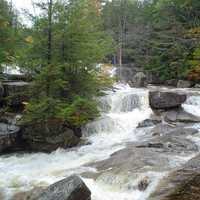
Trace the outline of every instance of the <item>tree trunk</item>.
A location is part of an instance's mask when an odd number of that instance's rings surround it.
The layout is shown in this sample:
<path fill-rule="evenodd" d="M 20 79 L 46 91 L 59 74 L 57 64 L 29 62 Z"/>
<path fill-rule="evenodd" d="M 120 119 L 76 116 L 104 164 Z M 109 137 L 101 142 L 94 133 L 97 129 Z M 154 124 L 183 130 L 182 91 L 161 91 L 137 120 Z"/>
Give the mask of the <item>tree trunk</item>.
<path fill-rule="evenodd" d="M 48 64 L 51 64 L 52 54 L 52 10 L 53 0 L 49 0 L 48 7 L 48 45 L 47 56 Z"/>

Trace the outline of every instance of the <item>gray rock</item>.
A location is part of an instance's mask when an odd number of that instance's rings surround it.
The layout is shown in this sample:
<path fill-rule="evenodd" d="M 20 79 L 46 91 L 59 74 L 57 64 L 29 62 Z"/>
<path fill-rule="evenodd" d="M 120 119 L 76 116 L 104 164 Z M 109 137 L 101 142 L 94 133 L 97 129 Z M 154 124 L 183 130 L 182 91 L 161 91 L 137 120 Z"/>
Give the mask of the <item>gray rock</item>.
<path fill-rule="evenodd" d="M 110 169 L 112 169 L 112 173 L 119 175 L 121 172 L 124 176 L 127 172 L 128 173 L 130 178 L 131 173 L 132 174 L 138 173 L 142 173 L 146 172 L 147 167 L 149 172 L 150 171 L 161 171 L 170 169 L 171 167 L 167 158 L 165 153 L 167 153 L 161 148 L 154 148 L 136 147 L 136 144 L 130 144 L 123 149 L 111 155 L 108 159 L 91 164 L 93 168 L 94 167 L 99 171 L 104 173 L 105 172 Z"/>
<path fill-rule="evenodd" d="M 187 95 L 181 94 L 170 92 L 164 92 L 156 91 L 152 91 L 150 92 L 149 93 L 149 99 L 150 105 L 152 109 L 160 109 L 167 110 L 179 107 L 181 106 L 181 104 L 185 102 L 187 97 L 185 96 Z"/>
<path fill-rule="evenodd" d="M 26 144 L 28 149 L 34 151 L 51 152 L 59 148 L 70 148 L 75 146 L 79 144 L 80 140 L 80 138 L 76 136 L 77 134 L 73 130 L 66 127 L 61 121 L 57 120 L 49 120 L 46 124 L 44 123 L 37 123 L 30 125 L 22 126 L 22 137 Z"/>
<path fill-rule="evenodd" d="M 38 196 L 35 200 L 91 200 L 91 193 L 90 191 L 83 181 L 77 176 L 73 175 L 56 183 L 52 185 L 51 185 Z"/>
<path fill-rule="evenodd" d="M 196 123 L 200 122 L 200 117 L 194 115 L 185 111 L 182 109 L 179 109 L 175 110 L 166 112 L 164 117 L 165 121 L 171 122 L 175 122 L 190 123 Z"/>
<path fill-rule="evenodd" d="M 189 88 L 193 86 L 193 83 L 189 81 L 185 80 L 179 80 L 177 84 L 177 87 L 180 88 Z"/>
<path fill-rule="evenodd" d="M 123 149 L 113 154 L 106 160 L 94 163 L 94 167 L 98 169 L 98 171 L 102 171 L 112 169 L 113 173 L 129 172 L 134 173 L 143 173 L 148 167 L 148 171 L 164 171 L 173 168 L 170 163 L 171 162 L 167 159 L 171 156 L 176 156 L 174 155 L 181 156 L 184 152 L 186 156 L 187 155 L 191 155 L 193 153 L 197 153 L 199 149 L 197 145 L 186 137 L 189 135 L 195 134 L 199 131 L 195 129 L 178 128 L 173 131 L 169 131 L 161 136 L 158 136 L 148 141 L 134 143 L 130 143 Z"/>
<path fill-rule="evenodd" d="M 150 182 L 149 177 L 146 177 L 140 181 L 138 185 L 138 189 L 141 191 L 145 191 L 149 185 L 151 181 Z"/>
<path fill-rule="evenodd" d="M 144 143 L 137 146 L 139 148 L 155 148 L 162 149 L 167 152 L 172 152 L 176 154 L 183 153 L 183 152 L 188 153 L 198 152 L 198 146 L 196 145 L 190 140 L 186 138 L 178 136 L 179 135 L 166 134 L 168 135 L 164 135 L 151 140 L 152 141 L 144 142 Z"/>
<path fill-rule="evenodd" d="M 0 81 L 0 100 L 1 100 L 4 94 L 4 89 L 2 83 Z"/>
<path fill-rule="evenodd" d="M 194 88 L 200 88 L 200 84 L 195 84 Z"/>
<path fill-rule="evenodd" d="M 158 124 L 161 123 L 161 120 L 147 119 L 143 121 L 138 124 L 137 128 L 141 128 L 150 127 Z"/>
<path fill-rule="evenodd" d="M 130 86 L 138 88 L 141 87 L 146 87 L 147 85 L 147 79 L 146 75 L 142 72 L 140 72 L 136 73 L 137 74 L 133 77 L 132 81 L 132 85 Z"/>
<path fill-rule="evenodd" d="M 165 83 L 166 85 L 176 87 L 177 85 L 178 80 L 176 79 L 173 79 L 165 81 Z"/>
<path fill-rule="evenodd" d="M 199 200 L 200 198 L 200 155 L 197 156 L 193 158 L 184 165 L 178 169 L 172 172 L 165 178 L 161 180 L 156 189 L 150 196 L 148 199 L 151 200 Z"/>
<path fill-rule="evenodd" d="M 175 128 L 175 127 L 168 124 L 159 124 L 155 126 L 151 131 L 151 132 L 153 136 L 158 136 L 165 135 L 165 134 L 170 132 L 176 129 Z"/>
<path fill-rule="evenodd" d="M 147 75 L 147 82 L 148 84 L 152 84 L 159 85 L 164 84 L 164 83 L 163 79 L 162 81 L 159 75 L 155 72 L 148 72 Z"/>
<path fill-rule="evenodd" d="M 20 128 L 18 126 L 2 123 L 0 123 L 0 153 L 7 151 L 11 151 L 9 150 L 16 148 L 18 146 L 20 134 Z"/>

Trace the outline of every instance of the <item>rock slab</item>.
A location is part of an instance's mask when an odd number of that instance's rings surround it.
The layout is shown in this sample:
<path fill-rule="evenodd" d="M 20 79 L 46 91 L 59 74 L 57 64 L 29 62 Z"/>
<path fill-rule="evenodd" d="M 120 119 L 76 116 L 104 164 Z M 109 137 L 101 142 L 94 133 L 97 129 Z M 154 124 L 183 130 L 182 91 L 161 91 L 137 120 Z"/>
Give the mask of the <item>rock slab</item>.
<path fill-rule="evenodd" d="M 166 92 L 156 91 L 152 91 L 150 92 L 149 93 L 149 100 L 151 108 L 157 110 L 155 109 L 167 110 L 180 107 L 186 100 L 186 95 L 182 94 L 180 94 L 172 92 Z"/>
<path fill-rule="evenodd" d="M 75 175 L 73 175 L 56 183 L 52 185 L 51 185 L 38 196 L 35 200 L 91 200 L 91 192 L 82 180 L 82 179 Z"/>
<path fill-rule="evenodd" d="M 170 173 L 168 176 L 161 180 L 156 189 L 151 195 L 149 199 L 150 200 L 200 200 L 200 153 L 199 155 L 193 158 L 189 161 L 186 164 L 175 171 Z"/>

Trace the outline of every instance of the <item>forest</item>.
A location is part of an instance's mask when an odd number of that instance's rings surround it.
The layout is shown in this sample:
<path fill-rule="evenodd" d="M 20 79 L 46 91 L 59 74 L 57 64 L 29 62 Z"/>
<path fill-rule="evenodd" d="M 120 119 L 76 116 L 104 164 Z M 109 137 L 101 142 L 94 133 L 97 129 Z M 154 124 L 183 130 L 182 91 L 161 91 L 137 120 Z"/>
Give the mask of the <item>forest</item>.
<path fill-rule="evenodd" d="M 0 0 L 0 200 L 192 200 L 200 200 L 200 11 L 200 0 Z"/>
<path fill-rule="evenodd" d="M 16 65 L 25 70 L 29 73 L 34 81 L 30 94 L 31 99 L 26 109 L 27 116 L 25 121 L 29 121 L 46 120 L 50 118 L 59 118 L 66 121 L 73 126 L 79 126 L 87 122 L 98 115 L 98 111 L 93 97 L 100 95 L 100 91 L 112 82 L 109 78 L 100 76 L 96 68 L 96 63 L 111 63 L 120 66 L 127 63 L 134 63 L 135 66 L 157 74 L 164 80 L 177 79 L 188 79 L 196 82 L 200 81 L 200 18 L 199 14 L 200 4 L 198 0 L 155 0 L 151 1 L 123 0 L 108 1 L 88 0 L 63 1 L 55 0 L 38 3 L 35 3 L 35 7 L 40 10 L 40 14 L 35 16 L 26 12 L 26 16 L 31 22 L 31 27 L 21 22 L 18 12 L 13 5 L 5 0 L 1 0 L 0 5 L 0 37 L 1 41 L 0 54 L 0 65 Z"/>

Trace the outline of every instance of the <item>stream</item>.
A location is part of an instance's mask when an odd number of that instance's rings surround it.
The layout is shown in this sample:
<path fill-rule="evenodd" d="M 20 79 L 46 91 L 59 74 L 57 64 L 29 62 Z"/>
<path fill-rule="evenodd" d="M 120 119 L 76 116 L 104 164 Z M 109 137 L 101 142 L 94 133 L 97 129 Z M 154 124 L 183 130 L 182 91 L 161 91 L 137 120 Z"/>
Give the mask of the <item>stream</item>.
<path fill-rule="evenodd" d="M 150 133 L 151 128 L 147 128 L 137 129 L 138 123 L 150 117 L 152 111 L 149 106 L 148 97 L 148 89 L 135 89 L 123 84 L 117 84 L 115 91 L 108 91 L 106 96 L 100 99 L 100 105 L 102 112 L 101 117 L 95 121 L 90 123 L 83 128 L 84 137 L 90 142 L 87 145 L 66 150 L 60 149 L 50 154 L 41 153 L 4 155 L 0 157 L 0 192 L 3 196 L 3 200 L 14 200 L 13 195 L 18 192 L 24 191 L 28 191 L 36 187 L 45 187 L 74 173 L 80 175 L 92 192 L 92 200 L 147 200 L 149 195 L 155 188 L 160 180 L 171 170 L 183 164 L 199 152 L 191 151 L 185 152 L 182 151 L 176 154 L 172 152 L 167 152 L 151 151 L 147 149 L 135 149 L 135 144 L 150 140 L 152 136 Z M 200 115 L 200 96 L 195 93 L 195 95 L 191 94 L 187 101 L 183 106 L 185 110 L 194 114 Z M 143 179 L 148 179 L 149 185 L 146 190 L 142 191 L 138 189 L 138 185 Z M 200 134 L 186 138 L 199 147 L 200 145 Z M 200 125 L 196 123 L 195 128 L 200 129 Z"/>

